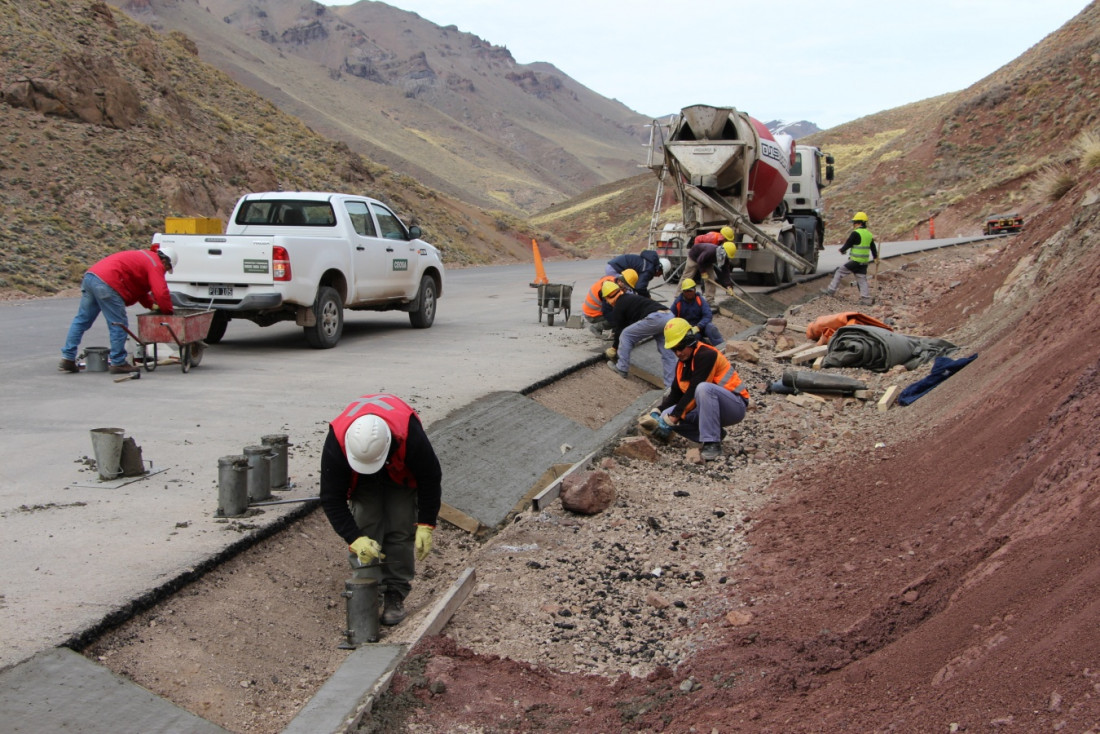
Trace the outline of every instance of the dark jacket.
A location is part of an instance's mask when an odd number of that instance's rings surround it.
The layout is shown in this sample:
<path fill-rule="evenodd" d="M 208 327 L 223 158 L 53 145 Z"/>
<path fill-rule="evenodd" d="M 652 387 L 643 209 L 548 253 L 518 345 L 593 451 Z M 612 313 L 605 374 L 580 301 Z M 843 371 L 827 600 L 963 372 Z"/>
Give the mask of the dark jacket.
<path fill-rule="evenodd" d="M 732 274 L 732 261 L 728 260 L 722 268 L 717 267 L 717 252 L 719 245 L 707 243 L 699 243 L 694 245 L 689 249 L 688 258 L 697 264 L 700 275 L 707 270 L 712 270 L 715 281 L 724 288 L 728 288 L 733 285 Z"/>
<path fill-rule="evenodd" d="M 609 317 L 613 333 L 613 347 L 618 349 L 621 332 L 629 326 L 643 319 L 652 313 L 659 311 L 668 311 L 666 307 L 646 297 L 637 294 L 623 293 L 616 301 Z"/>
<path fill-rule="evenodd" d="M 646 249 L 639 254 L 625 254 L 619 255 L 609 260 L 608 264 L 620 274 L 627 269 L 633 269 L 638 273 L 639 278 L 633 289 L 637 294 L 647 297 L 649 296 L 648 285 L 652 278 L 655 277 L 660 266 L 658 252 Z"/>
<path fill-rule="evenodd" d="M 673 316 L 685 319 L 693 326 L 698 326 L 701 332 L 710 324 L 713 318 L 713 313 L 705 298 L 697 294 L 694 300 L 689 301 L 684 299 L 682 292 L 673 302 L 670 308 Z"/>
<path fill-rule="evenodd" d="M 382 488 L 385 468 L 371 475 L 356 474 L 349 465 L 331 426 L 322 451 L 320 478 L 320 503 L 334 530 L 349 544 L 361 536 L 348 504 L 349 492 L 354 478 L 358 487 Z M 418 498 L 418 523 L 435 526 L 441 503 L 441 467 L 433 448 L 419 420 L 413 414 L 410 418 L 406 445 L 405 462 L 416 479 Z"/>

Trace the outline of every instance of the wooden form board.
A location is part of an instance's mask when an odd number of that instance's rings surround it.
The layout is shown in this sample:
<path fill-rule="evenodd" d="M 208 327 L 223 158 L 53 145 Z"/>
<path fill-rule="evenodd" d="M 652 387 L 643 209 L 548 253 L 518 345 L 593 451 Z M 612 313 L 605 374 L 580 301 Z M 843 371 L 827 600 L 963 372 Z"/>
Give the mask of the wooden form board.
<path fill-rule="evenodd" d="M 882 412 L 887 411 L 896 401 L 901 389 L 898 385 L 893 385 L 886 390 L 880 399 L 877 404 L 877 409 Z"/>
<path fill-rule="evenodd" d="M 821 345 L 799 352 L 791 357 L 791 364 L 801 364 L 807 362 L 811 362 L 820 357 L 824 356 L 828 351 L 828 345 Z"/>

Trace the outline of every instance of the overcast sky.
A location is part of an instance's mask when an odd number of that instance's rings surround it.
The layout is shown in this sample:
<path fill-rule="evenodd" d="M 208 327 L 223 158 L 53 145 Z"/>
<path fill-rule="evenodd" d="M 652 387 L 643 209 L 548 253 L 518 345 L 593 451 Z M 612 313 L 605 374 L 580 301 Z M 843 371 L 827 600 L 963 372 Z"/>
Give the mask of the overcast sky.
<path fill-rule="evenodd" d="M 1084 0 L 791 0 L 784 2 L 733 0 L 694 2 L 625 0 L 395 0 L 386 4 L 414 12 L 439 26 L 453 25 L 498 46 L 507 47 L 518 63 L 549 62 L 582 84 L 647 116 L 662 116 L 694 103 L 735 106 L 762 120 L 810 120 L 824 129 L 870 114 L 967 87 L 1012 60 L 1088 6 Z M 328 5 L 350 4 L 343 0 L 323 0 Z"/>

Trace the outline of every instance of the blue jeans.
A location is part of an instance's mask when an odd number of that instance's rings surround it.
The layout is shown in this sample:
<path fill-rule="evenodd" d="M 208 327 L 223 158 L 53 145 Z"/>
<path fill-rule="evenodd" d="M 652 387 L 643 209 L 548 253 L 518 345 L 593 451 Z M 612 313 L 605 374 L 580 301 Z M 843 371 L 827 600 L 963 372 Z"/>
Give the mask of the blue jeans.
<path fill-rule="evenodd" d="M 80 343 L 84 334 L 92 325 L 101 312 L 107 321 L 110 341 L 109 364 L 120 365 L 127 361 L 126 342 L 128 334 L 118 323 L 128 327 L 126 304 L 118 293 L 91 272 L 85 274 L 82 283 L 82 296 L 78 311 L 71 324 L 62 352 L 63 358 L 75 361 Z"/>
<path fill-rule="evenodd" d="M 677 361 L 675 354 L 664 347 L 663 327 L 673 317 L 670 311 L 656 311 L 625 328 L 620 335 L 616 367 L 623 372 L 629 371 L 631 352 L 638 343 L 648 338 L 652 338 L 657 347 L 662 364 L 663 381 L 666 388 L 670 387 L 674 379 Z"/>
<path fill-rule="evenodd" d="M 713 383 L 708 382 L 699 384 L 696 389 L 695 398 L 696 406 L 685 415 L 672 429 L 689 440 L 701 443 L 719 442 L 721 438 L 721 427 L 738 423 L 744 418 L 746 411 L 746 403 L 741 396 Z M 676 406 L 671 406 L 664 414 L 671 412 Z"/>

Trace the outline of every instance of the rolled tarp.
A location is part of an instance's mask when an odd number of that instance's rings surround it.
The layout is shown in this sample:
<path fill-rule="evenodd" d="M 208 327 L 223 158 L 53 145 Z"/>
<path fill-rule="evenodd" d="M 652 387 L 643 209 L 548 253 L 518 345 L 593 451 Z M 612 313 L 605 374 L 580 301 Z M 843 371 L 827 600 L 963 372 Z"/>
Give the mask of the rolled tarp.
<path fill-rule="evenodd" d="M 938 356 L 949 354 L 959 347 L 945 340 L 928 337 L 912 337 L 874 326 L 853 325 L 839 328 L 829 342 L 827 353 L 822 364 L 828 368 L 862 368 L 882 373 L 900 363 L 911 370 Z"/>
<path fill-rule="evenodd" d="M 782 385 L 791 388 L 793 392 L 832 393 L 852 395 L 856 390 L 864 390 L 868 388 L 864 382 L 850 377 L 818 371 L 807 371 L 785 370 L 782 376 Z"/>

